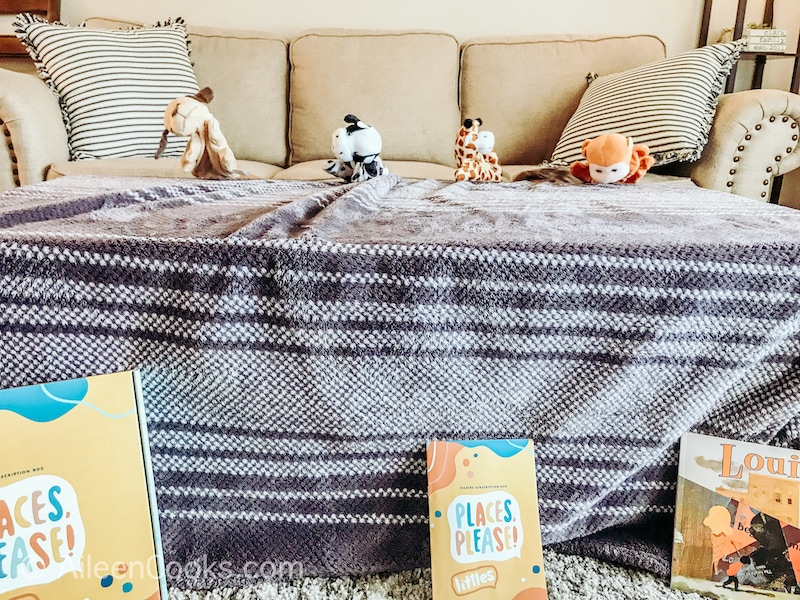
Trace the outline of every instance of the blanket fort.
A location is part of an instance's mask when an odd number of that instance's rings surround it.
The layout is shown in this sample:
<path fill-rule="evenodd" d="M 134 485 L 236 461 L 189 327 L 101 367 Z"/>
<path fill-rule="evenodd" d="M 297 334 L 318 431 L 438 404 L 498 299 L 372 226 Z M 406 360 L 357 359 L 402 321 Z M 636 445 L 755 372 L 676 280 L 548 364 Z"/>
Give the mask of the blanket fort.
<path fill-rule="evenodd" d="M 305 575 L 363 573 L 429 566 L 425 450 L 429 439 L 534 438 L 535 445 L 543 543 L 571 543 L 626 527 L 627 535 L 599 545 L 621 562 L 640 566 L 645 552 L 625 549 L 663 533 L 661 550 L 646 567 L 665 574 L 669 567 L 679 437 L 688 430 L 737 439 L 797 445 L 800 386 L 800 212 L 680 183 L 627 186 L 571 186 L 547 183 L 407 182 L 390 174 L 359 184 L 265 181 L 213 181 L 74 177 L 0 194 L 0 386 L 5 387 L 141 368 L 169 583 L 199 588 L 237 585 L 275 576 L 275 565 L 294 564 Z M 207 569 L 181 568 L 189 563 L 210 565 Z"/>

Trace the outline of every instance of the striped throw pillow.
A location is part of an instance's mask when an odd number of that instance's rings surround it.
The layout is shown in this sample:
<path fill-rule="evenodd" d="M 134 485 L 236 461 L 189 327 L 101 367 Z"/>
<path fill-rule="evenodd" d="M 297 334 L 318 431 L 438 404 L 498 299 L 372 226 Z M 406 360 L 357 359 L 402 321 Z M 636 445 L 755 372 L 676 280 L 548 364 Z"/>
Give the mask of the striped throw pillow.
<path fill-rule="evenodd" d="M 707 46 L 623 72 L 600 77 L 592 81 L 562 133 L 551 158 L 553 163 L 569 163 L 582 159 L 581 148 L 583 141 L 607 132 L 617 132 L 633 138 L 635 143 L 647 145 L 657 164 L 698 159 L 707 141 L 719 97 L 723 90 L 727 76 L 740 55 L 743 45 L 741 41 Z"/>
<path fill-rule="evenodd" d="M 33 59 L 42 78 L 58 97 L 67 131 L 71 160 L 154 156 L 164 129 L 164 111 L 168 103 L 176 97 L 194 94 L 199 89 L 190 59 L 185 24 L 180 20 L 154 26 L 119 30 L 72 27 L 58 23 L 50 23 L 35 15 L 21 14 L 16 16 L 14 24 L 17 35 Z M 188 141 L 171 135 L 164 156 L 180 156 Z"/>

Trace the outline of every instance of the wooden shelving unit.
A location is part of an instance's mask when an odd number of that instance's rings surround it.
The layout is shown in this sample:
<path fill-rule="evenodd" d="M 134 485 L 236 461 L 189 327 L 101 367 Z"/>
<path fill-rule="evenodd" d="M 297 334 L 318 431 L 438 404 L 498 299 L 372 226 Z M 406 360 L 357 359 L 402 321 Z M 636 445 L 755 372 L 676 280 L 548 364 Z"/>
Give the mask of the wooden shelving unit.
<path fill-rule="evenodd" d="M 50 21 L 57 21 L 60 17 L 60 6 L 61 0 L 0 0 L 0 15 L 14 15 L 25 12 L 37 14 L 41 15 Z M 27 52 L 15 35 L 0 35 L 0 56 L 10 57 L 27 56 Z"/>
<path fill-rule="evenodd" d="M 751 89 L 760 88 L 762 84 L 764 68 L 769 57 L 794 57 L 794 67 L 789 90 L 795 93 L 800 93 L 800 39 L 798 39 L 797 50 L 793 53 L 755 52 L 742 52 L 742 58 L 751 58 L 755 61 Z M 705 0 L 703 16 L 701 23 L 699 46 L 707 45 L 713 0 Z M 744 30 L 745 14 L 748 0 L 738 0 L 737 11 L 734 24 L 733 39 L 738 39 L 742 37 Z M 772 24 L 774 11 L 774 0 L 766 0 L 763 22 Z M 726 85 L 726 92 L 732 92 L 735 84 L 737 67 L 735 65 L 731 72 Z"/>
<path fill-rule="evenodd" d="M 769 57 L 794 57 L 794 66 L 789 87 L 789 91 L 800 94 L 800 35 L 798 35 L 797 50 L 793 53 L 757 52 L 743 52 L 740 58 L 752 58 L 755 62 L 750 89 L 761 89 L 764 69 Z M 700 32 L 699 47 L 708 44 L 708 36 L 713 0 L 705 0 Z M 733 40 L 742 38 L 744 30 L 745 14 L 748 0 L 738 0 L 733 33 Z M 769 201 L 775 204 L 779 203 L 783 177 L 779 176 L 774 178 Z M 763 23 L 773 24 L 774 10 L 774 0 L 766 0 Z M 737 65 L 734 65 L 728 78 L 725 91 L 729 93 L 734 91 L 737 69 Z"/>

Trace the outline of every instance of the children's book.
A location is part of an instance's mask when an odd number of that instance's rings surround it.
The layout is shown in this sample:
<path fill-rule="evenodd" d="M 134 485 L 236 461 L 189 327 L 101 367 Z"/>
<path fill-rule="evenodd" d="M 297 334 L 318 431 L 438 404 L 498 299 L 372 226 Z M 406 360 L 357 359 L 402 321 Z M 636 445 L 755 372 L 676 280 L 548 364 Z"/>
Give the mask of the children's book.
<path fill-rule="evenodd" d="M 524 439 L 470 441 L 430 441 L 427 447 L 427 463 L 433 593 L 434 600 L 445 600 L 462 597 L 471 600 L 547 600 L 536 483 L 534 447 L 532 440 Z"/>
<path fill-rule="evenodd" d="M 697 593 L 715 598 L 748 598 L 759 597 L 797 599 L 800 591 L 800 451 L 779 447 L 688 433 L 681 438 L 673 551 L 671 586 L 675 589 Z"/>
<path fill-rule="evenodd" d="M 138 372 L 129 371 L 0 391 L 0 426 L 3 448 L 0 454 L 0 598 L 34 600 L 156 600 L 167 595 Z"/>

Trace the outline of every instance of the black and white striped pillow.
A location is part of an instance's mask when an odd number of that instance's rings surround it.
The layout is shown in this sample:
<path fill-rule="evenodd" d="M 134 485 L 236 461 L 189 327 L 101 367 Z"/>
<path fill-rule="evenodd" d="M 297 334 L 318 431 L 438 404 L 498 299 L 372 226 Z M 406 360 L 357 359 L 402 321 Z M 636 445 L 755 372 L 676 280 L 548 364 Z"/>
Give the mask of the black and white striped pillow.
<path fill-rule="evenodd" d="M 199 88 L 189 56 L 186 27 L 180 19 L 161 25 L 121 30 L 111 30 L 69 26 L 45 21 L 35 15 L 19 14 L 14 21 L 16 33 L 33 59 L 43 79 L 59 98 L 68 135 L 71 160 L 153 156 L 157 150 L 164 127 L 164 111 L 168 103 L 177 97 L 194 94 Z M 185 148 L 186 138 L 170 137 L 164 156 L 180 156 Z"/>
<path fill-rule="evenodd" d="M 581 148 L 583 141 L 607 132 L 617 132 L 633 138 L 635 143 L 647 145 L 658 164 L 698 159 L 706 143 L 718 102 L 727 77 L 741 52 L 743 44 L 738 41 L 707 46 L 623 72 L 596 78 L 589 86 L 561 135 L 551 158 L 554 163 L 569 163 L 582 159 Z"/>

